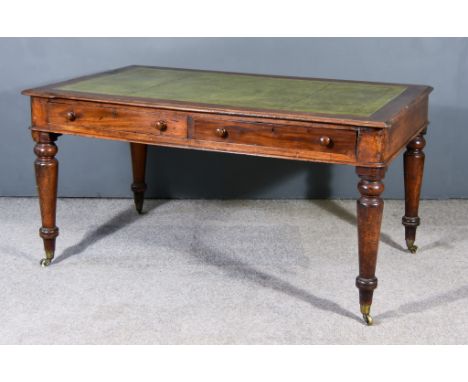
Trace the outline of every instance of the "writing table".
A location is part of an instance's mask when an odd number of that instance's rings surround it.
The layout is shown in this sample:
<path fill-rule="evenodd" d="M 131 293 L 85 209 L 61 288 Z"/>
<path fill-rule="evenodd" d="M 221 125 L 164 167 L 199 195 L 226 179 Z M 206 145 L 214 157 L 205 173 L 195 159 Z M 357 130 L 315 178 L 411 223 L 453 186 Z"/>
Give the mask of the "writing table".
<path fill-rule="evenodd" d="M 132 66 L 24 91 L 31 99 L 32 122 L 31 131 L 36 144 L 34 150 L 37 157 L 35 167 L 42 222 L 39 232 L 44 242 L 45 256 L 41 261 L 41 266 L 48 266 L 54 257 L 55 241 L 59 231 L 56 225 L 56 209 L 58 166 L 56 140 L 62 134 L 126 141 L 130 142 L 133 174 L 132 188 L 137 212 L 142 211 L 145 188 L 145 172 L 147 145 L 155 145 L 327 163 L 354 165 L 359 181 L 357 187 L 361 197 L 357 201 L 359 273 L 356 279 L 361 312 L 366 323 L 372 324 L 370 309 L 374 290 L 377 286 L 375 271 L 384 201 L 380 197 L 385 188 L 382 181 L 388 165 L 406 147 L 404 158 L 405 210 L 402 220 L 407 247 L 414 254 L 416 229 L 420 222 L 418 210 L 424 163 L 424 137 L 428 124 L 428 97 L 432 88 L 427 86 L 271 76 L 140 66 Z"/>

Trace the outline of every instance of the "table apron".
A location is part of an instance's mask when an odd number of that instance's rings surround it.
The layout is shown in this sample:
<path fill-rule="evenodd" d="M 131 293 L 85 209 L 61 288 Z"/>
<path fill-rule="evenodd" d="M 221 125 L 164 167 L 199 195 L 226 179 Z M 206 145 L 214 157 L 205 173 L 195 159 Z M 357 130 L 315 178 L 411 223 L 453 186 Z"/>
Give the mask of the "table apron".
<path fill-rule="evenodd" d="M 32 130 L 140 143 L 159 146 L 173 147 L 306 161 L 372 167 L 385 167 L 403 149 L 405 142 L 427 127 L 427 104 L 421 103 L 410 108 L 397 124 L 386 129 L 338 125 L 319 122 L 308 122 L 259 118 L 252 118 L 177 111 L 72 100 L 48 99 L 32 97 Z"/>

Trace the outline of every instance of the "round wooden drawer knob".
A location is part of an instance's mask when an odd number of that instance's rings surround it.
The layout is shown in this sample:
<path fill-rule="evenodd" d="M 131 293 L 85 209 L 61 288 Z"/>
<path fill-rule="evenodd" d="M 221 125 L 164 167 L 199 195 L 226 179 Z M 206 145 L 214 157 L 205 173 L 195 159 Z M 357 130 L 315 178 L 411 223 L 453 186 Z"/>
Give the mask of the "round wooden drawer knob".
<path fill-rule="evenodd" d="M 226 138 L 228 135 L 228 131 L 224 128 L 218 128 L 216 129 L 216 133 L 219 137 L 223 138 Z"/>
<path fill-rule="evenodd" d="M 68 121 L 75 121 L 76 119 L 76 115 L 73 111 L 69 111 L 71 112 L 68 112 L 66 116 Z"/>
<path fill-rule="evenodd" d="M 156 122 L 155 126 L 156 128 L 157 129 L 162 132 L 166 130 L 167 130 L 167 122 L 163 120 L 159 120 L 161 121 Z"/>
<path fill-rule="evenodd" d="M 319 140 L 321 145 L 325 147 L 329 147 L 331 146 L 333 142 L 331 138 L 327 136 L 321 136 Z"/>

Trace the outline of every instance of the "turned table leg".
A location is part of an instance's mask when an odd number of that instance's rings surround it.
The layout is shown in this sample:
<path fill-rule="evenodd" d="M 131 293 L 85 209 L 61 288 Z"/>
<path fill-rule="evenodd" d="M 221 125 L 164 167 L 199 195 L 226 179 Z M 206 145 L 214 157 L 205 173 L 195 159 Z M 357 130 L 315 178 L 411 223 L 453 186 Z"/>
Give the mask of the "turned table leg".
<path fill-rule="evenodd" d="M 386 168 L 375 168 L 357 167 L 356 171 L 360 179 L 358 185 L 358 189 L 361 195 L 357 202 L 358 237 L 359 259 L 359 274 L 356 280 L 356 285 L 359 290 L 360 308 L 364 319 L 368 325 L 372 325 L 372 319 L 370 312 L 374 290 L 377 286 L 377 280 L 375 273 L 383 209 L 384 203 L 380 196 L 384 190 L 384 186 L 382 180 L 386 172 Z"/>
<path fill-rule="evenodd" d="M 405 238 L 407 247 L 411 253 L 415 253 L 418 247 L 414 244 L 416 236 L 416 231 L 417 227 L 420 223 L 420 219 L 418 213 L 421 187 L 423 175 L 425 155 L 423 151 L 426 143 L 423 134 L 421 134 L 416 137 L 407 145 L 407 149 L 404 155 L 404 172 L 405 194 L 405 214 L 402 219 L 402 222 L 405 227 Z"/>
<path fill-rule="evenodd" d="M 145 175 L 147 152 L 147 144 L 131 143 L 130 144 L 132 162 L 133 178 L 133 182 L 131 188 L 134 194 L 134 201 L 137 212 L 141 214 L 143 206 L 144 198 L 144 194 L 147 188 L 145 181 Z"/>
<path fill-rule="evenodd" d="M 41 260 L 40 264 L 44 267 L 49 265 L 54 257 L 56 236 L 57 237 L 60 231 L 56 226 L 56 209 L 57 189 L 58 167 L 58 162 L 55 156 L 58 150 L 55 142 L 59 134 L 43 132 L 33 132 L 33 137 L 36 142 L 34 150 L 37 157 L 35 161 L 35 166 L 36 180 L 39 198 L 42 223 L 42 225 L 39 231 L 40 236 L 43 240 L 45 252 L 45 257 Z"/>

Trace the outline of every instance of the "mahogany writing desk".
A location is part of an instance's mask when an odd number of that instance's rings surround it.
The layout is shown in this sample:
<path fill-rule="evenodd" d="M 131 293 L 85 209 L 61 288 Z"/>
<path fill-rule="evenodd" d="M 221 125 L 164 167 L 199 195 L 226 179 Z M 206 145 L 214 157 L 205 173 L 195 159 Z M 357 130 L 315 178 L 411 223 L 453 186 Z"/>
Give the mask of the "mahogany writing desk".
<path fill-rule="evenodd" d="M 48 266 L 54 257 L 55 241 L 59 231 L 55 221 L 58 169 L 56 139 L 62 134 L 128 141 L 131 149 L 134 199 L 137 211 L 141 213 L 145 188 L 146 145 L 155 145 L 224 152 L 307 161 L 354 165 L 360 179 L 357 187 L 361 195 L 357 202 L 359 273 L 355 281 L 359 291 L 361 312 L 367 324 L 371 324 L 370 308 L 377 283 L 375 273 L 383 206 L 381 195 L 384 189 L 382 180 L 389 164 L 404 148 L 405 213 L 402 220 L 408 249 L 414 254 L 416 229 L 419 224 L 418 209 L 424 162 L 424 137 L 428 124 L 428 96 L 433 88 L 425 86 L 271 76 L 138 66 L 132 66 L 25 91 L 25 95 L 31 96 L 32 114 L 32 135 L 35 142 L 35 167 L 42 222 L 39 233 L 44 243 L 45 255 L 40 264 Z"/>

